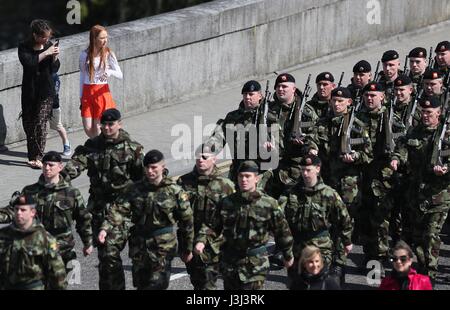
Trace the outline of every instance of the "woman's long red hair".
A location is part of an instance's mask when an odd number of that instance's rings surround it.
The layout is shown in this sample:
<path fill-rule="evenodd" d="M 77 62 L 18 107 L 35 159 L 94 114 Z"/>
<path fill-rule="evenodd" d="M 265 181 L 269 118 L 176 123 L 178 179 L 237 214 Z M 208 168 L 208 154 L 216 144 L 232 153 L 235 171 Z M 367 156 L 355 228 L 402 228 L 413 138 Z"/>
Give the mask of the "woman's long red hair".
<path fill-rule="evenodd" d="M 102 31 L 106 31 L 105 27 L 99 25 L 95 25 L 90 29 L 89 42 L 89 46 L 87 52 L 86 64 L 88 68 L 90 81 L 92 82 L 94 79 L 94 70 L 95 72 L 94 63 L 94 53 L 95 41 L 96 39 Z M 106 59 L 111 51 L 109 47 L 105 46 L 100 51 L 100 59 L 99 68 L 103 66 L 104 69 L 106 65 Z"/>

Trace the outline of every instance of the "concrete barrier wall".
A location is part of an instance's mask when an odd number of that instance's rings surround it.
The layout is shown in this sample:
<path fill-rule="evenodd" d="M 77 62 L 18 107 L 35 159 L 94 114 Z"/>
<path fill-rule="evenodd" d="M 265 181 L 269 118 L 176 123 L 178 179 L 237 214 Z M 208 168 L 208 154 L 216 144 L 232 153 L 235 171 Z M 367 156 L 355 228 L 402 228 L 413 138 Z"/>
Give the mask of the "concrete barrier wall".
<path fill-rule="evenodd" d="M 109 27 L 110 45 L 117 55 L 124 74 L 124 80 L 110 79 L 111 90 L 120 110 L 127 116 L 169 105 L 210 92 L 220 85 L 249 78 L 257 78 L 279 69 L 294 66 L 333 53 L 358 47 L 371 41 L 390 37 L 450 19 L 450 0 L 381 0 L 377 1 L 353 0 L 219 0 L 186 9 Z M 20 110 L 20 88 L 22 76 L 22 68 L 17 57 L 17 48 L 0 52 L 0 143 L 13 144 L 25 139 L 21 122 L 17 120 Z M 63 110 L 63 122 L 69 130 L 81 129 L 79 105 L 79 74 L 78 61 L 80 52 L 88 46 L 88 32 L 61 38 L 61 86 L 60 99 Z M 372 25 L 367 22 L 367 15 L 371 9 L 366 6 L 370 3 L 380 3 L 381 23 Z"/>

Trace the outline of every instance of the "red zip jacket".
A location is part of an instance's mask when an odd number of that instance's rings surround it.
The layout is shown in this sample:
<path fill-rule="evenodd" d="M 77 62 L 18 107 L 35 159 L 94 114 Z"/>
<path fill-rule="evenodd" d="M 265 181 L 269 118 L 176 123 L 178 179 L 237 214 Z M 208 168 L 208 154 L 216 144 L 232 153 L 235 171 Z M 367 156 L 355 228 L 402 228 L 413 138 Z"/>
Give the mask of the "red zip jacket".
<path fill-rule="evenodd" d="M 411 267 L 408 275 L 409 281 L 408 290 L 432 290 L 432 286 L 429 277 L 425 275 L 419 274 Z M 397 280 L 390 275 L 382 280 L 379 290 L 401 290 Z"/>

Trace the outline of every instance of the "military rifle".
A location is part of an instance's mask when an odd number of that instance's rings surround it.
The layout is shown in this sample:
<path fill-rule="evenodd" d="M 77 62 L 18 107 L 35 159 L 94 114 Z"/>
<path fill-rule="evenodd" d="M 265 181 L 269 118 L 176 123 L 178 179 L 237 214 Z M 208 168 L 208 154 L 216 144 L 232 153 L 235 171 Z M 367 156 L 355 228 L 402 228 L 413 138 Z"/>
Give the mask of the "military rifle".
<path fill-rule="evenodd" d="M 395 107 L 397 101 L 397 97 L 394 96 L 390 103 L 389 109 L 384 112 L 383 117 L 384 121 L 385 137 L 385 152 L 390 155 L 394 153 L 395 147 L 394 134 L 393 136 L 392 128 L 394 116 L 394 105 Z"/>
<path fill-rule="evenodd" d="M 359 139 L 352 139 L 351 137 L 351 133 L 353 129 L 353 126 L 355 119 L 356 112 L 359 111 L 361 104 L 361 98 L 362 97 L 358 96 L 355 101 L 355 105 L 352 110 L 350 114 L 348 113 L 344 116 L 342 129 L 345 131 L 345 134 L 341 135 L 341 153 L 342 155 L 349 154 L 353 154 L 354 152 L 352 149 L 352 145 L 355 144 L 360 144 L 355 140 L 361 140 Z"/>
<path fill-rule="evenodd" d="M 405 61 L 403 70 L 403 74 L 406 76 L 410 75 L 409 74 L 409 70 L 407 69 L 408 61 L 408 57 L 409 59 L 408 54 L 405 58 Z"/>
<path fill-rule="evenodd" d="M 373 76 L 373 81 L 378 82 L 379 77 L 379 73 L 380 61 L 378 61 L 377 64 L 375 71 L 374 78 Z"/>
<path fill-rule="evenodd" d="M 270 141 L 270 138 L 268 133 L 269 131 L 267 119 L 268 118 L 269 104 L 271 94 L 269 91 L 269 80 L 267 80 L 264 99 L 258 108 L 258 110 L 256 116 L 256 120 L 255 122 L 256 126 L 262 125 L 266 127 L 267 132 L 267 136 L 266 141 Z M 262 115 L 262 119 L 260 119 L 260 114 L 261 108 L 263 112 Z M 263 128 L 257 128 L 260 130 Z"/>
<path fill-rule="evenodd" d="M 296 139 L 300 140 L 304 138 L 305 135 L 302 131 L 302 120 L 301 120 L 305 106 L 311 90 L 310 84 L 311 74 L 309 74 L 307 80 L 303 94 L 301 96 L 300 102 L 296 103 L 294 107 L 293 106 L 294 112 L 294 121 L 291 133 L 291 139 L 296 140 Z"/>
<path fill-rule="evenodd" d="M 432 54 L 433 52 L 433 47 L 430 47 L 430 49 L 428 61 L 428 68 L 431 68 L 429 69 L 433 68 L 434 63 L 434 59 Z"/>
<path fill-rule="evenodd" d="M 432 154 L 431 161 L 432 166 L 444 166 L 443 162 L 443 158 L 446 157 L 450 156 L 450 149 L 442 150 L 443 143 L 444 144 L 449 145 L 450 143 L 449 142 L 445 140 L 448 128 L 448 126 L 450 122 L 450 112 L 447 112 L 444 121 L 441 125 L 438 131 L 436 131 L 436 136 L 434 137 L 439 137 L 437 142 L 434 138 L 433 145 L 434 145 Z"/>
<path fill-rule="evenodd" d="M 338 88 L 341 87 L 344 75 L 345 75 L 345 72 L 342 72 L 337 86 Z"/>
<path fill-rule="evenodd" d="M 421 88 L 418 93 L 412 104 L 408 107 L 408 111 L 406 119 L 406 132 L 408 131 L 411 126 L 412 126 L 414 117 L 417 107 L 418 102 L 420 101 L 424 92 L 423 88 Z"/>

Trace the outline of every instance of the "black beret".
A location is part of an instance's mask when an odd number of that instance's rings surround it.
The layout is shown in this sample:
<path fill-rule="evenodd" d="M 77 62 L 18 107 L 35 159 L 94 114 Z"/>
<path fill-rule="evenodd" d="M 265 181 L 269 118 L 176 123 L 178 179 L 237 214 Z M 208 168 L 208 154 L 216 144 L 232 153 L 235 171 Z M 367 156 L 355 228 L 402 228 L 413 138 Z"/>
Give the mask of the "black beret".
<path fill-rule="evenodd" d="M 257 163 L 253 161 L 249 160 L 241 163 L 239 167 L 237 172 L 239 173 L 244 172 L 248 172 L 259 173 L 259 168 Z"/>
<path fill-rule="evenodd" d="M 321 165 L 321 161 L 319 157 L 317 155 L 313 155 L 309 154 L 305 156 L 304 156 L 300 162 L 300 165 L 303 166 L 311 166 L 309 165 L 319 166 Z"/>
<path fill-rule="evenodd" d="M 394 50 L 389 50 L 384 53 L 381 60 L 383 61 L 381 62 L 385 62 L 397 59 L 399 59 L 399 54 Z"/>
<path fill-rule="evenodd" d="M 375 82 L 369 82 L 363 89 L 363 93 L 370 91 L 374 91 L 383 92 L 385 90 L 382 84 Z"/>
<path fill-rule="evenodd" d="M 436 53 L 443 52 L 450 50 L 450 42 L 448 41 L 443 41 L 439 43 L 438 44 L 435 50 Z"/>
<path fill-rule="evenodd" d="M 210 154 L 217 155 L 218 151 L 215 145 L 216 144 L 203 143 L 205 144 L 202 144 L 196 149 L 195 154 L 197 156 L 201 154 Z"/>
<path fill-rule="evenodd" d="M 341 87 L 333 89 L 331 93 L 331 97 L 337 97 L 348 98 L 352 98 L 352 94 L 351 94 L 350 90 L 344 87 Z"/>
<path fill-rule="evenodd" d="M 315 84 L 321 81 L 327 81 L 334 82 L 334 76 L 329 72 L 321 72 L 316 78 Z"/>
<path fill-rule="evenodd" d="M 279 75 L 278 76 L 275 82 L 275 87 L 280 83 L 289 82 L 294 83 L 296 82 L 294 77 L 291 75 L 287 73 L 283 73 Z"/>
<path fill-rule="evenodd" d="M 423 79 L 424 80 L 431 80 L 438 79 L 442 78 L 441 72 L 435 69 L 431 69 L 429 68 L 424 72 Z"/>
<path fill-rule="evenodd" d="M 37 203 L 36 202 L 36 201 L 32 195 L 24 194 L 22 194 L 15 199 L 13 203 L 13 206 L 22 205 L 30 205 L 33 207 L 35 207 Z"/>
<path fill-rule="evenodd" d="M 244 94 L 244 93 L 260 91 L 261 90 L 261 86 L 260 83 L 254 80 L 252 80 L 247 82 L 246 82 L 243 87 L 241 93 Z"/>
<path fill-rule="evenodd" d="M 421 47 L 417 47 L 413 49 L 409 52 L 408 58 L 427 58 L 427 50 L 425 48 Z"/>
<path fill-rule="evenodd" d="M 148 166 L 146 165 L 157 163 L 163 160 L 164 159 L 164 155 L 158 150 L 151 150 L 144 156 L 144 160 L 143 162 L 144 166 Z"/>
<path fill-rule="evenodd" d="M 113 108 L 112 109 L 108 109 L 104 111 L 101 117 L 101 123 L 103 124 L 106 122 L 110 122 L 117 121 L 121 119 L 121 114 L 117 109 Z"/>
<path fill-rule="evenodd" d="M 356 73 L 366 73 L 371 72 L 372 69 L 370 63 L 365 60 L 362 60 L 355 64 L 355 65 L 353 68 L 353 72 Z"/>
<path fill-rule="evenodd" d="M 58 152 L 54 151 L 50 151 L 45 154 L 46 155 L 42 158 L 42 162 L 62 162 L 62 158 L 60 154 Z"/>
<path fill-rule="evenodd" d="M 430 96 L 432 97 L 427 97 L 423 98 L 420 102 L 420 106 L 423 108 L 440 108 L 441 106 L 441 102 L 438 96 Z"/>
<path fill-rule="evenodd" d="M 394 82 L 394 86 L 399 87 L 409 85 L 413 84 L 412 83 L 412 81 L 408 76 L 404 75 L 400 75 Z"/>

